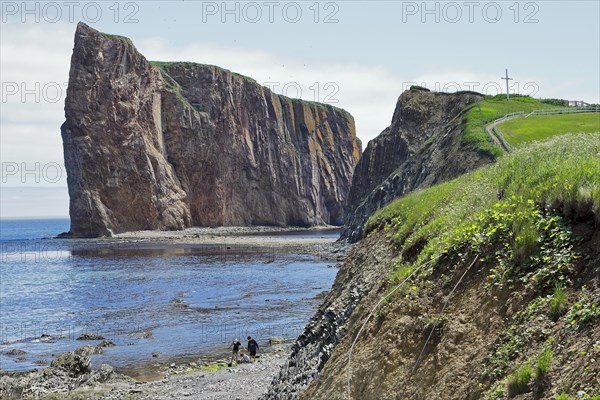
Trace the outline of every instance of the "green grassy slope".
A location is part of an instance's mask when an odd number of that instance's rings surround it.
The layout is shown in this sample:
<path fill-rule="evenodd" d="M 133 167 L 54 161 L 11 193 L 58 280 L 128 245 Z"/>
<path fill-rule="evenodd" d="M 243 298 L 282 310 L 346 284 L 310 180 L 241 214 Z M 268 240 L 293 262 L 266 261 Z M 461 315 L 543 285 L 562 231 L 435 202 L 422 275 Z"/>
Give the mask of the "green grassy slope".
<path fill-rule="evenodd" d="M 523 260 L 539 251 L 540 241 L 556 211 L 568 216 L 574 213 L 592 213 L 598 219 L 600 208 L 600 134 L 576 134 L 557 137 L 547 141 L 527 146 L 501 159 L 497 163 L 431 188 L 413 193 L 396 200 L 373 214 L 366 223 L 365 230 L 367 234 L 378 227 L 388 230 L 398 244 L 406 248 L 417 245 L 420 249 L 419 255 L 412 263 L 398 265 L 396 278 L 401 278 L 424 260 L 450 252 L 461 252 L 466 247 L 473 251 L 501 237 L 507 240 L 506 257 Z"/>
<path fill-rule="evenodd" d="M 600 291 L 597 281 L 600 273 L 597 230 L 600 220 L 600 133 L 559 135 L 546 141 L 529 144 L 503 157 L 496 163 L 446 183 L 399 198 L 371 216 L 365 226 L 366 235 L 377 237 L 383 233 L 395 244 L 397 255 L 388 276 L 387 293 L 419 267 L 404 291 L 397 292 L 377 314 L 380 327 L 386 318 L 395 323 L 395 332 L 402 332 L 402 309 L 412 302 L 422 302 L 441 291 L 439 284 L 446 276 L 456 276 L 451 268 L 462 268 L 473 260 L 477 262 L 472 274 L 480 273 L 483 277 L 482 285 L 477 289 L 478 297 L 489 299 L 503 296 L 519 306 L 501 329 L 487 333 L 497 338 L 491 347 L 485 350 L 483 362 L 471 366 L 478 371 L 478 384 L 483 398 L 493 400 L 508 399 L 523 393 L 537 393 L 535 397 L 519 397 L 524 399 L 543 398 L 575 398 L 557 395 L 567 392 L 570 396 L 582 390 L 587 394 L 576 398 L 600 400 L 600 371 L 594 360 L 600 350 L 600 341 L 594 338 L 600 333 Z M 454 304 L 462 311 L 469 301 L 468 297 Z M 585 241 L 577 232 L 587 232 Z M 375 338 L 386 336 L 382 330 Z M 444 325 L 444 315 L 438 324 Z M 479 314 L 469 317 L 477 320 Z"/>
<path fill-rule="evenodd" d="M 525 143 L 536 140 L 543 140 L 555 135 L 562 134 L 569 132 L 578 132 L 587 133 L 600 132 L 600 113 L 579 113 L 575 114 L 537 115 L 525 118 L 519 118 L 508 121 L 498 126 L 504 135 L 505 139 L 513 146 L 519 146 Z"/>
<path fill-rule="evenodd" d="M 527 112 L 544 109 L 561 108 L 555 105 L 548 104 L 529 97 L 513 97 L 507 102 L 505 96 L 501 95 L 495 96 L 487 96 L 484 100 L 473 105 L 467 114 L 462 142 L 475 146 L 480 151 L 489 153 L 497 157 L 503 153 L 491 140 L 485 130 L 484 125 L 507 114 L 520 111 Z"/>

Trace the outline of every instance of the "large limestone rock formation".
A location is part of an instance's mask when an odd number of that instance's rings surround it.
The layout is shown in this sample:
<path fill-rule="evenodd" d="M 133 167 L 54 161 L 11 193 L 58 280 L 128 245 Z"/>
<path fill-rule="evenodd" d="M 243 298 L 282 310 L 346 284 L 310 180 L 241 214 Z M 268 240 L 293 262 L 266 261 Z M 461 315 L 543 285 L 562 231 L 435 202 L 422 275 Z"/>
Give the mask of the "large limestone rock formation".
<path fill-rule="evenodd" d="M 193 226 L 248 225 L 309 226 L 323 224 L 342 224 L 353 171 L 360 154 L 360 143 L 356 137 L 353 117 L 346 111 L 327 105 L 291 99 L 275 94 L 251 79 L 214 66 L 185 63 L 150 63 L 138 52 L 129 39 L 101 33 L 81 23 L 77 27 L 65 109 L 66 121 L 61 128 L 70 199 L 71 235 L 78 237 L 92 237 L 133 230 L 173 230 Z"/>

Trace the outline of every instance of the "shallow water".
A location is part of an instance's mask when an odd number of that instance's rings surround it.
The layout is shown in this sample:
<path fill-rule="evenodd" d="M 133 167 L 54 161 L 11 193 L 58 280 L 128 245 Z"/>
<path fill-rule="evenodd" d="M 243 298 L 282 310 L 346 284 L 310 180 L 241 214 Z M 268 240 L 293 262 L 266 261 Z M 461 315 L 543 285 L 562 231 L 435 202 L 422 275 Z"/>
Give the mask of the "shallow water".
<path fill-rule="evenodd" d="M 93 364 L 108 363 L 118 367 L 155 360 L 151 353 L 160 353 L 160 359 L 174 357 L 203 356 L 222 352 L 234 338 L 256 337 L 262 345 L 272 337 L 296 338 L 319 302 L 314 298 L 331 287 L 336 271 L 331 265 L 308 255 L 277 254 L 238 247 L 187 245 L 137 240 L 110 240 L 84 241 L 51 239 L 56 234 L 68 230 L 68 220 L 3 220 L 0 225 L 2 240 L 0 280 L 0 353 L 17 348 L 26 351 L 25 359 L 17 361 L 17 357 L 0 354 L 0 368 L 7 370 L 23 370 L 39 367 L 35 362 L 50 361 L 54 355 L 90 342 L 76 340 L 82 332 L 92 332 L 114 341 L 118 346 L 106 348 L 103 355 L 92 356 Z"/>

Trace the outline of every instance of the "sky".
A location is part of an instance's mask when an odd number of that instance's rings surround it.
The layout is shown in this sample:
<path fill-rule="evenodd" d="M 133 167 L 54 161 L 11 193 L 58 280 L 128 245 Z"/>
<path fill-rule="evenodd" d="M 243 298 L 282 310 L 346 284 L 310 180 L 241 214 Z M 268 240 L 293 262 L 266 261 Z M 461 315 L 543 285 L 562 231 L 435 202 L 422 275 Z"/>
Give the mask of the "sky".
<path fill-rule="evenodd" d="M 505 85 L 501 78 L 507 68 L 512 79 L 509 91 L 539 97 L 600 102 L 600 1 L 313 1 L 60 1 L 40 2 L 0 1 L 0 79 L 1 83 L 0 124 L 0 153 L 2 168 L 0 187 L 0 217 L 47 217 L 68 216 L 68 198 L 60 133 L 75 29 L 79 20 L 101 31 L 130 37 L 139 51 L 152 61 L 191 61 L 216 65 L 251 77 L 278 93 L 342 107 L 354 116 L 358 135 L 364 145 L 389 125 L 399 95 L 414 83 L 438 91 L 474 90 L 486 94 L 505 92 Z"/>

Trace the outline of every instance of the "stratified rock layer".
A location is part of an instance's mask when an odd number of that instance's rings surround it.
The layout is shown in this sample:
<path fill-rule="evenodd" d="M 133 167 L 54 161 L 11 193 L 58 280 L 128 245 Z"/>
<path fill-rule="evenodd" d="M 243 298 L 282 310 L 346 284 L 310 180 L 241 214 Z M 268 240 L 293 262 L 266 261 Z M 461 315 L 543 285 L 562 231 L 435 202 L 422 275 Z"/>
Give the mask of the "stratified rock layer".
<path fill-rule="evenodd" d="M 93 237 L 134 230 L 171 230 L 194 226 L 244 225 L 310 226 L 325 224 L 342 225 L 353 170 L 360 156 L 360 143 L 356 137 L 353 118 L 346 111 L 326 105 L 290 99 L 273 93 L 253 80 L 217 67 L 190 63 L 150 63 L 138 52 L 129 39 L 101 33 L 81 23 L 76 31 L 65 110 L 66 121 L 61 128 L 70 197 L 71 236 Z"/>
<path fill-rule="evenodd" d="M 468 106 L 483 99 L 482 95 L 472 92 L 466 92 L 451 94 L 431 92 L 425 89 L 418 88 L 405 91 L 398 100 L 391 124 L 377 137 L 369 142 L 355 170 L 350 194 L 346 227 L 343 236 L 355 242 L 362 237 L 362 228 L 368 217 L 375 211 L 394 199 L 417 189 L 425 188 L 456 177 L 495 160 L 492 156 L 478 151 L 461 140 L 463 131 L 463 119 Z"/>

